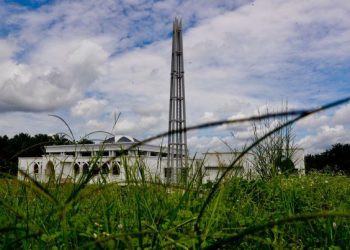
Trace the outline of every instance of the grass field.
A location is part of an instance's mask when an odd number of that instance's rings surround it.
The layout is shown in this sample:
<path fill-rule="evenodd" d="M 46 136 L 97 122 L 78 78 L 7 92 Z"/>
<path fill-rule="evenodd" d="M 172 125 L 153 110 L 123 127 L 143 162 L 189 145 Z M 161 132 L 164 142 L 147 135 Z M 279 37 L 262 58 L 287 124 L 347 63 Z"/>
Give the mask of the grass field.
<path fill-rule="evenodd" d="M 119 186 L 115 184 L 101 184 L 82 186 L 72 184 L 60 185 L 51 183 L 42 185 L 30 182 L 19 182 L 15 180 L 0 179 L 0 243 L 2 249 L 72 249 L 76 248 L 95 249 L 157 249 L 161 248 L 172 249 L 238 248 L 243 249 L 346 249 L 350 246 L 350 181 L 348 177 L 315 174 L 299 177 L 277 177 L 269 181 L 254 180 L 249 182 L 236 177 L 228 178 L 222 183 L 204 211 L 203 215 L 198 219 L 201 210 L 212 187 L 200 185 L 194 182 L 181 187 L 167 187 L 159 183 L 136 182 L 127 186 Z"/>
<path fill-rule="evenodd" d="M 303 176 L 289 176 L 277 175 L 271 178 L 248 181 L 234 176 L 233 172 L 243 156 L 267 138 L 305 117 L 350 101 L 349 97 L 313 109 L 269 114 L 239 119 L 210 122 L 185 128 L 188 131 L 228 124 L 258 121 L 290 115 L 297 116 L 273 128 L 244 148 L 238 157 L 228 166 L 219 182 L 209 185 L 202 185 L 195 177 L 177 186 L 167 186 L 156 180 L 145 180 L 146 170 L 138 166 L 123 166 L 128 174 L 126 179 L 128 183 L 123 186 L 105 183 L 86 185 L 93 175 L 93 168 L 76 183 L 61 185 L 53 179 L 47 183 L 39 183 L 34 180 L 21 182 L 15 179 L 0 178 L 0 249 L 7 249 L 234 249 L 350 249 L 350 177 L 314 174 Z M 145 143 L 168 136 L 169 131 L 147 139 L 139 143 Z M 100 161 L 94 159 L 95 165 Z"/>

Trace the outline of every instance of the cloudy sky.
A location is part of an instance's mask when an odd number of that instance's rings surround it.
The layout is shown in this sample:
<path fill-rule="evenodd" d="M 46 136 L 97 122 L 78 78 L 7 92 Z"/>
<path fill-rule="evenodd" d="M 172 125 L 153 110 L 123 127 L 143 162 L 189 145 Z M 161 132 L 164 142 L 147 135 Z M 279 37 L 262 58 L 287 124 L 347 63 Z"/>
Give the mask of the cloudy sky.
<path fill-rule="evenodd" d="M 262 110 L 279 110 L 284 102 L 288 102 L 289 109 L 310 108 L 350 95 L 350 1 L 338 0 L 263 0 L 259 1 L 231 0 L 212 1 L 182 0 L 157 1 L 145 0 L 75 0 L 68 1 L 32 0 L 13 1 L 0 0 L 0 134 L 11 136 L 20 132 L 32 134 L 68 132 L 63 123 L 49 114 L 59 115 L 68 122 L 77 138 L 96 130 L 103 130 L 119 134 L 129 134 L 141 139 L 167 130 L 172 20 L 177 16 L 183 19 L 187 118 L 188 125 L 220 119 L 248 116 Z M 304 120 L 294 126 L 295 141 L 308 152 L 318 152 L 337 142 L 350 142 L 350 105 L 346 104 Z M 233 147 L 240 147 L 249 141 L 251 130 L 250 123 L 242 125 L 190 132 L 188 142 L 192 152 L 199 151 L 228 149 L 223 141 Z M 115 115 L 121 112 L 121 117 L 112 132 Z"/>

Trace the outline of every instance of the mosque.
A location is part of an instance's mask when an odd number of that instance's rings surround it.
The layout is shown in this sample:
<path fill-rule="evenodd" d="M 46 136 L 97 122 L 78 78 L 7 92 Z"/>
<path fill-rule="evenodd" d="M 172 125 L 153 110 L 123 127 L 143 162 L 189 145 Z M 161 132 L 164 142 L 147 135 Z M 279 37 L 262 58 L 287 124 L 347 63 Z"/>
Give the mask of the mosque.
<path fill-rule="evenodd" d="M 126 182 L 126 172 L 124 166 L 130 166 L 141 163 L 147 166 L 147 175 L 161 178 L 165 170 L 167 156 L 166 149 L 159 146 L 143 144 L 134 149 L 126 150 L 140 141 L 132 137 L 128 136 L 114 136 L 100 144 L 85 144 L 63 145 L 54 145 L 45 147 L 46 154 L 39 158 L 31 157 L 23 157 L 19 158 L 19 169 L 26 172 L 39 181 L 45 182 L 51 179 L 55 179 L 59 178 L 61 182 L 71 182 L 79 179 L 82 175 L 86 174 L 91 170 L 91 166 L 96 165 L 100 166 L 100 171 L 93 172 L 92 182 L 105 180 L 109 182 Z M 19 179 L 24 177 L 19 171 Z M 168 177 L 164 176 L 164 180 Z"/>
<path fill-rule="evenodd" d="M 189 165 L 194 172 L 199 167 L 202 182 L 215 181 L 237 155 L 231 152 L 208 152 L 200 159 L 190 160 L 187 147 L 185 94 L 182 35 L 182 25 L 180 20 L 175 19 L 173 26 L 172 53 L 169 110 L 169 133 L 167 146 L 144 144 L 140 144 L 138 140 L 130 136 L 124 135 L 117 135 L 106 140 L 102 143 L 95 144 L 54 145 L 45 147 L 45 154 L 40 157 L 20 157 L 18 161 L 18 179 L 26 179 L 25 173 L 41 182 L 46 182 L 50 180 L 58 180 L 63 183 L 77 181 L 88 173 L 92 173 L 90 182 L 116 182 L 121 184 L 126 183 L 130 175 L 131 165 L 138 169 L 142 168 L 146 171 L 134 173 L 136 177 L 141 177 L 166 183 L 179 181 L 183 176 L 188 174 Z M 255 173 L 248 158 L 252 157 L 248 154 L 241 161 L 235 174 L 248 178 L 254 178 Z M 297 169 L 302 172 L 304 171 L 303 150 L 297 150 L 293 160 Z M 92 166 L 100 166 L 95 168 Z"/>

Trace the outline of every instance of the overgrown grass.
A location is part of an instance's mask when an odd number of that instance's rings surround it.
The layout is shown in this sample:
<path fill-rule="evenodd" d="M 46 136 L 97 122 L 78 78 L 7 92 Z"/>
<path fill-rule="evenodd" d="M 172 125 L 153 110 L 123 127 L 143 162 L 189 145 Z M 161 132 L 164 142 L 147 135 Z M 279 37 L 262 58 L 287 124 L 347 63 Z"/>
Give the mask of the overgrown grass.
<path fill-rule="evenodd" d="M 0 209 L 1 236 L 0 241 L 2 248 L 46 249 L 85 248 L 119 249 L 128 248 L 203 248 L 217 246 L 228 248 L 233 246 L 245 249 L 319 248 L 338 247 L 345 249 L 350 245 L 350 214 L 345 211 L 350 211 L 350 181 L 348 177 L 312 174 L 300 177 L 277 177 L 267 182 L 259 180 L 249 181 L 234 177 L 224 180 L 215 198 L 206 211 L 201 222 L 201 238 L 199 243 L 194 228 L 194 224 L 209 189 L 204 187 L 175 188 L 170 189 L 166 185 L 147 183 L 138 183 L 134 185 L 122 186 L 115 184 L 99 184 L 86 186 L 72 203 L 64 204 L 74 188 L 74 184 L 51 187 L 47 186 L 57 203 L 52 200 L 30 185 L 23 185 L 16 180 L 1 180 L 0 194 L 2 198 Z"/>

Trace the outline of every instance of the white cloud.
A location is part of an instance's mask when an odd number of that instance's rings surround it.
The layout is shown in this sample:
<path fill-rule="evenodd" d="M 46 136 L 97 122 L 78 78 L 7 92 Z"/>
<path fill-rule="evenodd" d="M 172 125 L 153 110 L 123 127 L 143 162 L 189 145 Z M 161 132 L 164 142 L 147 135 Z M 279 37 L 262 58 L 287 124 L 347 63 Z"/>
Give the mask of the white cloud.
<path fill-rule="evenodd" d="M 317 114 L 310 116 L 303 119 L 299 122 L 297 124 L 298 127 L 305 128 L 312 130 L 316 130 L 315 129 L 327 124 L 329 124 L 331 123 L 331 119 L 329 116 L 322 114 Z"/>
<path fill-rule="evenodd" d="M 218 118 L 213 112 L 204 112 L 203 116 L 201 118 L 202 121 L 205 122 L 211 122 L 219 119 Z"/>
<path fill-rule="evenodd" d="M 225 152 L 238 151 L 242 150 L 242 149 L 245 144 L 245 142 L 243 142 L 243 143 L 236 138 L 230 135 L 222 136 L 199 135 L 192 135 L 190 134 L 188 138 L 188 146 L 190 153 L 195 154 L 195 153 L 200 154 L 208 152 Z"/>
<path fill-rule="evenodd" d="M 224 142 L 219 139 L 221 138 L 217 137 L 197 136 L 193 136 L 188 138 L 188 146 L 190 150 L 192 153 L 196 153 L 201 152 L 199 153 L 204 153 L 210 150 L 217 149 L 223 149 L 225 146 Z"/>
<path fill-rule="evenodd" d="M 18 49 L 18 47 L 14 44 L 12 43 L 15 41 L 10 41 L 10 39 L 0 39 L 0 63 L 3 62 L 5 62 L 11 58 L 14 52 L 15 53 Z"/>
<path fill-rule="evenodd" d="M 92 116 L 98 113 L 103 113 L 103 108 L 107 105 L 107 101 L 105 100 L 98 100 L 94 98 L 86 98 L 88 99 L 81 100 L 74 106 L 71 108 L 71 112 L 73 116 L 80 117 L 85 117 Z"/>
<path fill-rule="evenodd" d="M 107 55 L 101 47 L 90 41 L 82 40 L 80 41 L 68 42 L 60 46 L 59 50 L 55 50 L 55 45 L 58 45 L 58 41 L 49 45 L 37 49 L 37 54 L 33 55 L 29 63 L 18 63 L 13 60 L 6 61 L 0 64 L 0 111 L 49 111 L 70 105 L 83 94 L 82 91 L 98 78 L 101 73 L 99 69 L 100 65 L 106 60 Z"/>
<path fill-rule="evenodd" d="M 166 117 L 164 116 L 144 116 L 140 117 L 135 118 L 137 119 L 123 118 L 118 121 L 115 127 L 115 133 L 120 134 L 141 135 L 155 135 L 155 133 L 157 133 L 165 131 L 166 123 Z M 159 130 L 159 128 L 163 128 L 161 127 L 165 128 L 163 130 Z"/>
<path fill-rule="evenodd" d="M 339 124 L 350 124 L 350 104 L 347 104 L 342 106 L 338 109 L 337 109 L 334 115 L 333 122 Z"/>
<path fill-rule="evenodd" d="M 327 126 L 322 126 L 321 128 L 317 129 L 317 131 L 316 135 L 311 136 L 311 135 L 305 137 L 301 139 L 298 143 L 298 145 L 304 148 L 306 153 L 313 153 L 322 151 L 329 147 L 333 144 L 339 143 L 341 141 L 345 143 L 349 143 L 350 141 L 350 137 L 348 134 L 347 130 L 341 125 L 337 125 L 333 127 Z"/>
<path fill-rule="evenodd" d="M 12 136 L 20 132 L 31 134 L 36 134 L 43 133 L 52 134 L 64 132 L 65 133 L 69 133 L 65 125 L 58 119 L 50 116 L 46 114 L 37 113 L 17 112 L 10 112 L 1 114 L 0 125 L 0 134 L 5 134 L 9 136 Z"/>
<path fill-rule="evenodd" d="M 133 132 L 137 131 L 137 125 L 138 123 L 133 121 L 129 121 L 129 120 L 124 119 L 120 121 L 117 122 L 116 129 L 115 128 L 116 134 L 131 134 L 129 133 Z"/>
<path fill-rule="evenodd" d="M 86 127 L 90 133 L 94 131 L 104 131 L 109 132 L 112 125 L 107 123 L 108 122 L 102 122 L 98 120 L 92 119 L 93 120 L 88 120 L 85 126 L 87 126 Z"/>

